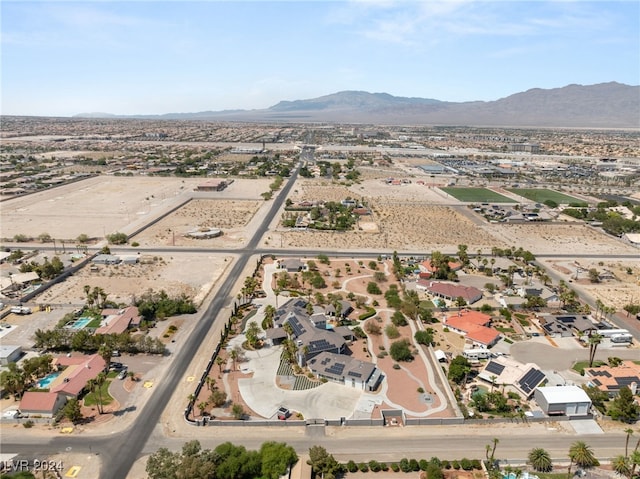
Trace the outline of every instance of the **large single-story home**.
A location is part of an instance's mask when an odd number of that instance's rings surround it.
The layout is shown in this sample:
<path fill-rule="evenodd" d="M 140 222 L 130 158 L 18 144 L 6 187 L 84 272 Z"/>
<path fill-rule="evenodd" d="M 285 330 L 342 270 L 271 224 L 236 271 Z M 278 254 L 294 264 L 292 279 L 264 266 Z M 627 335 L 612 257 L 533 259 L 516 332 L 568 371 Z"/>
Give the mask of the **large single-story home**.
<path fill-rule="evenodd" d="M 61 356 L 53 359 L 53 366 L 62 372 L 51 384 L 48 391 L 52 392 L 59 393 L 69 398 L 77 398 L 86 386 L 88 381 L 95 378 L 102 372 L 106 371 L 106 362 L 98 353 L 90 356 Z"/>
<path fill-rule="evenodd" d="M 594 386 L 606 393 L 611 397 L 615 397 L 623 386 L 628 386 L 635 395 L 640 385 L 640 365 L 628 360 L 622 362 L 619 366 L 613 367 L 607 365 L 598 367 L 589 368 L 585 368 L 585 375 L 589 380 L 589 386 Z"/>
<path fill-rule="evenodd" d="M 513 359 L 503 356 L 499 356 L 489 360 L 482 371 L 478 374 L 478 378 L 496 387 L 504 387 L 520 394 L 523 398 L 528 398 L 533 394 L 535 389 L 543 383 L 546 379 L 545 374 L 537 368 L 537 365 L 530 363 L 523 364 Z"/>
<path fill-rule="evenodd" d="M 490 326 L 491 322 L 491 316 L 476 311 L 468 310 L 462 310 L 446 318 L 444 322 L 445 326 L 454 331 L 465 336 L 473 345 L 473 347 L 484 348 L 489 348 L 496 344 L 501 338 L 500 332 Z"/>
<path fill-rule="evenodd" d="M 95 330 L 96 334 L 119 334 L 124 332 L 130 328 L 139 326 L 142 319 L 136 306 L 130 306 L 123 309 L 105 309 L 101 311 L 102 319 L 101 326 Z"/>
<path fill-rule="evenodd" d="M 461 296 L 468 304 L 472 304 L 482 299 L 483 295 L 482 291 L 475 287 L 446 282 L 419 280 L 416 283 L 416 288 L 423 290 L 435 296 L 444 298 L 452 301 Z"/>
<path fill-rule="evenodd" d="M 359 360 L 345 355 L 337 354 L 326 352 L 322 352 L 312 359 L 309 360 L 307 364 L 310 369 L 317 377 L 322 378 L 342 384 L 367 391 L 372 391 L 376 390 L 383 377 L 381 373 L 373 363 Z"/>

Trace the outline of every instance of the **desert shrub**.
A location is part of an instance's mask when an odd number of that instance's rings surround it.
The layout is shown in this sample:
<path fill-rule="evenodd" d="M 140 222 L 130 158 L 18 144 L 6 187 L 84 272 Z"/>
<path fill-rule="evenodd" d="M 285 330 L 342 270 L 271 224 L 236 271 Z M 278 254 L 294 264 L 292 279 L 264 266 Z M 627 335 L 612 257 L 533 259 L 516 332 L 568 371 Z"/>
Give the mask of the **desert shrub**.
<path fill-rule="evenodd" d="M 352 460 L 350 460 L 346 465 L 346 470 L 351 473 L 354 473 L 358 471 L 358 465 Z"/>
<path fill-rule="evenodd" d="M 378 461 L 372 460 L 368 463 L 369 470 L 373 472 L 379 472 L 381 469 L 380 464 Z"/>
<path fill-rule="evenodd" d="M 385 333 L 389 339 L 396 339 L 400 337 L 400 333 L 397 327 L 393 325 L 387 325 L 385 328 Z"/>
<path fill-rule="evenodd" d="M 411 469 L 411 471 L 419 471 L 420 469 L 418 461 L 416 459 L 412 459 L 409 461 L 409 465 Z"/>
<path fill-rule="evenodd" d="M 411 472 L 411 468 L 410 464 L 409 459 L 405 458 L 402 458 L 399 464 L 400 468 L 401 471 L 406 473 Z"/>
<path fill-rule="evenodd" d="M 393 324 L 394 325 L 399 327 L 404 326 L 408 324 L 406 319 L 403 313 L 399 311 L 397 311 L 392 315 L 391 320 Z"/>
<path fill-rule="evenodd" d="M 453 469 L 458 470 L 460 469 L 460 464 L 458 460 L 454 460 L 452 463 L 452 465 Z"/>
<path fill-rule="evenodd" d="M 393 342 L 390 348 L 390 354 L 392 358 L 396 361 L 413 361 L 413 355 L 410 347 L 409 340 L 404 339 L 397 341 Z"/>
<path fill-rule="evenodd" d="M 391 470 L 394 472 L 399 472 L 400 468 L 398 464 L 396 463 L 392 463 L 390 466 Z"/>
<path fill-rule="evenodd" d="M 472 461 L 472 465 L 473 469 L 480 470 L 482 469 L 481 461 L 478 459 L 473 459 Z"/>
<path fill-rule="evenodd" d="M 449 461 L 447 460 L 443 460 L 441 463 L 441 467 L 448 470 L 451 469 L 451 465 Z"/>
<path fill-rule="evenodd" d="M 467 458 L 463 458 L 460 462 L 460 465 L 463 470 L 468 471 L 472 470 L 473 468 L 473 466 L 472 461 Z"/>
<path fill-rule="evenodd" d="M 382 331 L 381 327 L 379 325 L 372 321 L 368 321 L 365 325 L 365 330 L 368 334 L 373 335 L 380 335 Z"/>
<path fill-rule="evenodd" d="M 426 475 L 427 479 L 443 479 L 444 475 L 441 468 L 434 464 L 429 464 L 428 469 L 427 467 Z"/>
<path fill-rule="evenodd" d="M 369 468 L 367 464 L 365 463 L 359 463 L 358 466 L 359 471 L 364 473 L 369 471 Z"/>
<path fill-rule="evenodd" d="M 420 470 L 425 471 L 426 471 L 428 466 L 429 466 L 429 462 L 427 460 L 423 459 L 422 458 L 419 462 Z"/>
<path fill-rule="evenodd" d="M 379 287 L 377 283 L 373 282 L 369 282 L 367 286 L 367 293 L 370 294 L 378 294 L 376 295 L 382 294 L 382 292 Z"/>

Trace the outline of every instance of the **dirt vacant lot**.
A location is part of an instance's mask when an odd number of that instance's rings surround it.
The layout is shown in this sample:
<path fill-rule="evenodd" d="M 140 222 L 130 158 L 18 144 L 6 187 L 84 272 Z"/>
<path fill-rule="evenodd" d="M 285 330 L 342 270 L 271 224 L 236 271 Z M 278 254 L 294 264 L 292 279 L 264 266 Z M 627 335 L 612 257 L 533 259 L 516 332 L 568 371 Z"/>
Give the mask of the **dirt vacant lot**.
<path fill-rule="evenodd" d="M 86 298 L 83 286 L 100 287 L 109 294 L 108 299 L 120 303 L 131 304 L 134 298 L 151 289 L 155 291 L 165 290 L 170 296 L 185 294 L 193 299 L 198 306 L 234 259 L 230 256 L 196 253 L 173 253 L 169 254 L 142 257 L 142 263 L 131 265 L 99 265 L 97 271 L 93 271 L 87 266 L 61 283 L 54 286 L 38 297 L 38 302 L 57 304 L 83 304 Z"/>
<path fill-rule="evenodd" d="M 46 232 L 53 238 L 71 240 L 82 234 L 98 238 L 117 231 L 131 232 L 165 211 L 192 197 L 200 198 L 262 200 L 260 194 L 268 189 L 269 180 L 236 180 L 222 192 L 195 193 L 194 189 L 209 179 L 203 178 L 145 177 L 141 176 L 127 177 L 101 176 L 2 202 L 0 206 L 2 218 L 1 238 L 11 238 L 18 234 L 34 237 Z"/>
<path fill-rule="evenodd" d="M 134 237 L 134 240 L 144 246 L 159 246 L 157 245 L 228 247 L 240 244 L 248 235 L 246 227 L 254 215 L 265 202 L 253 200 L 209 200 L 194 199 L 176 211 Z M 202 228 L 217 228 L 222 230 L 223 235 L 217 238 L 205 239 L 195 239 L 183 236 L 189 231 L 197 230 Z"/>

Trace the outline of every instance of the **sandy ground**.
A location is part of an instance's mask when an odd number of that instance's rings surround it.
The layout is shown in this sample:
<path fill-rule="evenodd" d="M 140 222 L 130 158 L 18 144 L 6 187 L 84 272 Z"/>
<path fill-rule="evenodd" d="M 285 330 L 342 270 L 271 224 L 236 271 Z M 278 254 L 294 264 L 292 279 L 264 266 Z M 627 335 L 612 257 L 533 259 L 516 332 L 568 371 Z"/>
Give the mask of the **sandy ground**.
<path fill-rule="evenodd" d="M 165 290 L 172 297 L 183 293 L 192 298 L 196 304 L 200 303 L 231 262 L 231 256 L 208 254 L 172 253 L 147 257 L 143 255 L 143 262 L 150 260 L 149 264 L 140 263 L 133 265 L 100 265 L 98 272 L 92 272 L 87 266 L 64 282 L 54 286 L 37 298 L 40 303 L 62 304 L 66 303 L 81 304 L 85 301 L 84 285 L 103 288 L 109 295 L 108 300 L 130 304 L 135 297 L 151 289 L 155 291 Z"/>
<path fill-rule="evenodd" d="M 100 176 L 34 194 L 8 200 L 0 203 L 2 222 L 0 237 L 11 238 L 18 233 L 33 237 L 45 232 L 54 238 L 71 240 L 82 234 L 98 238 L 117 231 L 130 232 L 168 209 L 192 197 L 200 198 L 262 200 L 260 193 L 267 191 L 270 180 L 236 180 L 222 192 L 195 193 L 193 188 L 209 180 L 205 178 L 146 177 L 140 176 L 128 177 Z"/>
<path fill-rule="evenodd" d="M 580 259 L 580 261 L 572 260 L 549 259 L 542 261 L 557 274 L 561 275 L 566 282 L 571 282 L 585 291 L 595 299 L 600 299 L 607 307 L 615 306 L 619 311 L 627 304 L 638 301 L 640 297 L 640 252 L 637 260 L 598 260 Z M 588 278 L 588 271 L 592 268 L 596 268 L 603 276 L 600 283 L 592 283 Z M 626 271 L 631 267 L 631 275 Z M 579 270 L 577 280 L 575 273 Z"/>
<path fill-rule="evenodd" d="M 498 239 L 509 245 L 514 245 L 537 254 L 564 254 L 573 252 L 583 254 L 605 255 L 612 254 L 640 254 L 638 250 L 630 245 L 586 225 L 542 224 L 515 224 L 511 225 L 501 224 L 491 224 L 483 228 Z"/>
<path fill-rule="evenodd" d="M 134 237 L 141 246 L 157 246 L 161 245 L 211 247 L 230 247 L 242 244 L 249 234 L 246 227 L 254 215 L 265 202 L 253 200 L 212 200 L 194 199 L 173 213 Z M 216 228 L 221 229 L 223 233 L 221 237 L 206 239 L 196 239 L 183 236 L 188 232 L 203 228 Z"/>
<path fill-rule="evenodd" d="M 291 198 L 295 201 L 307 200 L 314 201 L 340 201 L 348 197 L 364 200 L 372 210 L 372 215 L 363 217 L 360 230 L 341 232 L 282 230 L 270 233 L 274 238 L 274 242 L 285 247 L 298 247 L 303 248 L 316 247 L 346 250 L 365 248 L 430 251 L 444 248 L 451 245 L 466 244 L 473 250 L 502 244 L 489 233 L 479 229 L 473 221 L 451 208 L 440 204 L 452 201 L 446 199 L 438 191 L 416 183 L 399 186 L 389 186 L 378 180 L 368 180 L 359 185 L 354 185 L 350 188 L 324 180 L 303 180 L 296 188 Z"/>

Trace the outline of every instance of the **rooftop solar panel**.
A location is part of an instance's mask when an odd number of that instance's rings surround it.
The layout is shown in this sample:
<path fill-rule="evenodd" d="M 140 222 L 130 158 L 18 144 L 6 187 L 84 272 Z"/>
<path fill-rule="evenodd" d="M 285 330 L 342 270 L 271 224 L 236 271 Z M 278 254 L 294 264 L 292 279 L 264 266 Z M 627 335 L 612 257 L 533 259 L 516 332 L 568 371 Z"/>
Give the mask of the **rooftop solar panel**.
<path fill-rule="evenodd" d="M 628 386 L 632 383 L 637 382 L 635 383 L 640 383 L 640 379 L 638 377 L 632 376 L 628 376 L 630 377 L 619 377 L 615 378 L 616 383 L 620 386 Z"/>
<path fill-rule="evenodd" d="M 288 318 L 288 322 L 291 326 L 294 334 L 297 338 L 306 332 L 306 329 L 296 317 L 292 315 Z"/>
<path fill-rule="evenodd" d="M 345 366 L 343 363 L 334 363 L 330 368 L 326 370 L 326 372 L 331 374 L 340 375 L 343 373 Z"/>
<path fill-rule="evenodd" d="M 362 377 L 362 374 L 359 372 L 355 371 L 351 371 L 346 375 L 355 377 L 360 378 Z"/>
<path fill-rule="evenodd" d="M 543 381 L 545 377 L 544 373 L 534 368 L 530 369 L 518 382 L 522 390 L 527 394 L 531 393 L 539 383 Z"/>
<path fill-rule="evenodd" d="M 498 363 L 490 360 L 485 369 L 487 371 L 498 376 L 504 371 L 505 367 L 504 365 Z"/>

